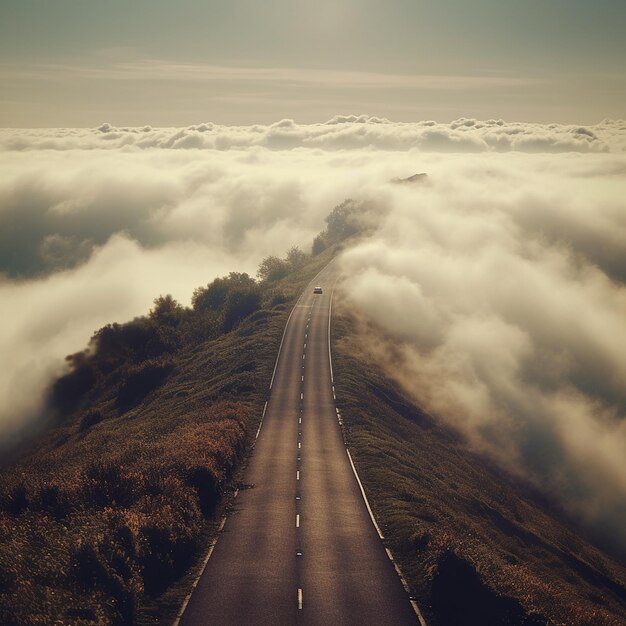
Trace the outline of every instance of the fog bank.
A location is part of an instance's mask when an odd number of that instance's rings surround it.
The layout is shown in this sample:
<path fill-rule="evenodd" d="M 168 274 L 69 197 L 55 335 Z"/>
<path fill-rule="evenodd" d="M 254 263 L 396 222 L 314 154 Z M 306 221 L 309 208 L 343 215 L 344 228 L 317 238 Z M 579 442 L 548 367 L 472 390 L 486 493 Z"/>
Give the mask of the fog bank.
<path fill-rule="evenodd" d="M 186 305 L 194 288 L 232 270 L 254 272 L 263 256 L 283 254 L 292 244 L 307 248 L 330 210 L 349 196 L 378 208 L 380 222 L 373 234 L 343 256 L 346 301 L 373 329 L 361 345 L 410 390 L 418 402 L 465 434 L 473 445 L 512 470 L 530 478 L 579 515 L 626 543 L 626 170 L 626 123 L 612 120 L 590 127 L 461 120 L 451 124 L 400 124 L 365 116 L 338 116 L 323 124 L 299 125 L 289 119 L 269 126 L 227 127 L 204 124 L 182 129 L 125 128 L 0 130 L 0 296 L 3 307 L 0 350 L 5 359 L 0 384 L 0 439 L 40 412 L 43 389 L 63 368 L 64 355 L 82 349 L 98 327 L 146 313 L 155 297 L 169 292 Z M 389 181 L 426 171 L 428 179 L 400 185 Z"/>
<path fill-rule="evenodd" d="M 362 344 L 423 406 L 464 433 L 475 448 L 488 453 L 504 466 L 533 480 L 576 513 L 626 544 L 626 174 L 622 156 L 618 160 L 567 156 L 490 155 L 479 159 L 457 156 L 429 161 L 429 184 L 389 187 L 385 198 L 388 212 L 377 234 L 343 255 L 343 267 L 349 279 L 343 284 L 352 304 L 377 330 Z"/>

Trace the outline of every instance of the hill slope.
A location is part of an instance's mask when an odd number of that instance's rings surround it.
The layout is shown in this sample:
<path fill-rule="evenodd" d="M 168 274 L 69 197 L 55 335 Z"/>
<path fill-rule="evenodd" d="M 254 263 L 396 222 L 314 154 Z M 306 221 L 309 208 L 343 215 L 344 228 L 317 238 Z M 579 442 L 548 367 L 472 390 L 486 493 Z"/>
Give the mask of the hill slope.
<path fill-rule="evenodd" d="M 356 317 L 341 307 L 340 295 L 333 320 L 333 354 L 338 405 L 342 412 L 345 434 L 381 527 L 431 625 L 476 624 L 482 626 L 508 624 L 531 625 L 540 624 L 597 625 L 626 623 L 626 567 L 597 547 L 542 495 L 470 450 L 461 437 L 415 405 L 370 361 Z"/>
<path fill-rule="evenodd" d="M 237 473 L 249 452 L 261 415 L 280 340 L 291 304 L 311 278 L 333 257 L 334 247 L 313 258 L 298 256 L 299 270 L 279 280 L 257 283 L 245 275 L 232 274 L 195 291 L 193 309 L 185 309 L 168 297 L 157 299 L 151 314 L 122 325 L 110 325 L 97 332 L 88 351 L 70 356 L 72 371 L 54 384 L 50 398 L 57 414 L 54 423 L 34 440 L 30 448 L 0 472 L 0 622 L 4 624 L 96 623 L 137 624 L 171 623 L 190 586 L 196 566 L 216 528 L 215 522 L 237 483 Z"/>

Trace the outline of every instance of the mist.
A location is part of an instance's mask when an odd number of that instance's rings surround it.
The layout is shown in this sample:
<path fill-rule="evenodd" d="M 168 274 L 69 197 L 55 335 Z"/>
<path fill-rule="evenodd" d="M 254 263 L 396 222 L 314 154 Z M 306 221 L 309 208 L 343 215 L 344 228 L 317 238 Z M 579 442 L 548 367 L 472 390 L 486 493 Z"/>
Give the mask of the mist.
<path fill-rule="evenodd" d="M 483 156 L 480 160 L 459 155 L 422 161 L 422 169 L 429 172 L 429 184 L 390 186 L 385 195 L 387 212 L 377 234 L 343 254 L 344 288 L 350 307 L 366 320 L 361 344 L 365 357 L 375 359 L 426 409 L 463 433 L 473 448 L 490 456 L 506 469 L 531 480 L 577 516 L 604 533 L 606 538 L 626 548 L 626 178 L 623 155 L 602 157 L 507 154 Z"/>
<path fill-rule="evenodd" d="M 0 351 L 4 357 L 0 388 L 0 439 L 40 416 L 46 386 L 64 370 L 64 356 L 83 348 L 100 326 L 147 313 L 155 297 L 168 293 L 188 305 L 193 289 L 231 271 L 255 273 L 260 259 L 298 245 L 307 250 L 329 211 L 349 196 L 378 208 L 376 230 L 341 257 L 343 302 L 363 320 L 361 348 L 409 391 L 418 403 L 464 434 L 473 447 L 542 487 L 572 512 L 626 544 L 626 172 L 626 123 L 612 120 L 586 127 L 462 119 L 448 125 L 429 122 L 402 124 L 365 116 L 338 116 L 323 124 L 300 125 L 289 119 L 267 126 L 225 127 L 207 123 L 180 129 L 118 128 L 105 124 L 95 129 L 7 129 L 0 132 L 0 291 L 4 323 L 0 329 Z M 426 171 L 425 182 L 399 185 L 389 181 Z"/>

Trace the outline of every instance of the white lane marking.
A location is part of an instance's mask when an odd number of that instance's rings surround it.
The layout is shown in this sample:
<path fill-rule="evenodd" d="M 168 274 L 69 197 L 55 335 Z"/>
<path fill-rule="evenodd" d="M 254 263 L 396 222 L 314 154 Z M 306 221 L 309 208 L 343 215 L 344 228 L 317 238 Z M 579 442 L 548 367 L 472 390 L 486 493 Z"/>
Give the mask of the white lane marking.
<path fill-rule="evenodd" d="M 298 469 L 296 472 L 296 480 L 300 480 L 300 472 Z"/>
<path fill-rule="evenodd" d="M 303 357 L 303 361 L 304 360 L 306 356 L 304 353 L 302 359 Z"/>
<path fill-rule="evenodd" d="M 302 422 L 302 418 L 300 416 L 299 418 L 299 424 L 303 423 Z"/>
<path fill-rule="evenodd" d="M 305 399 L 304 398 L 304 395 L 302 391 L 300 395 L 301 395 L 301 400 Z"/>
<path fill-rule="evenodd" d="M 410 599 L 410 602 L 413 609 L 416 614 L 421 626 L 427 626 L 427 624 L 418 606 L 416 601 L 414 599 Z"/>
<path fill-rule="evenodd" d="M 305 334 L 305 339 L 309 338 L 308 337 L 308 335 L 306 332 Z"/>
<path fill-rule="evenodd" d="M 303 593 L 302 588 L 298 588 L 298 609 L 301 610 L 302 610 L 303 606 Z"/>
<path fill-rule="evenodd" d="M 363 498 L 367 508 L 369 514 L 373 524 L 381 540 L 385 538 L 381 531 L 375 519 L 368 500 L 366 495 L 361 481 L 354 464 L 352 458 L 348 449 L 346 449 L 347 454 L 354 474 L 356 478 Z"/>
<path fill-rule="evenodd" d="M 396 572 L 400 579 L 404 589 L 407 594 L 411 593 L 410 592 L 410 588 L 399 567 L 395 561 L 393 561 L 394 569 L 395 567 Z"/>
<path fill-rule="evenodd" d="M 268 403 L 267 400 L 264 405 L 264 406 L 261 419 L 258 428 L 255 438 L 255 440 L 258 439 L 266 412 Z"/>
<path fill-rule="evenodd" d="M 298 442 L 298 449 L 301 449 L 301 442 Z"/>
<path fill-rule="evenodd" d="M 304 350 L 306 350 L 306 347 L 307 345 L 305 341 L 304 346 Z"/>
<path fill-rule="evenodd" d="M 301 378 L 301 382 L 304 382 L 304 375 L 302 375 Z"/>
<path fill-rule="evenodd" d="M 296 528 L 299 528 L 300 526 L 300 515 L 298 514 L 296 514 L 296 523 L 295 521 Z"/>
<path fill-rule="evenodd" d="M 331 325 L 332 309 L 332 305 L 334 290 L 334 285 L 332 292 L 331 290 L 329 306 L 328 327 L 328 353 L 329 357 L 330 373 L 331 383 L 334 383 L 334 378 L 332 361 L 331 346 Z"/>

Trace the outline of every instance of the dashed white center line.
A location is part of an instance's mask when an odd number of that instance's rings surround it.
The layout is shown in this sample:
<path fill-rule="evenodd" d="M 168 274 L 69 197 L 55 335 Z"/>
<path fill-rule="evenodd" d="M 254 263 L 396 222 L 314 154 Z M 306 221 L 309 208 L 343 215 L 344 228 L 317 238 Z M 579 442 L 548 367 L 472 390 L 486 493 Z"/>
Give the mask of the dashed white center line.
<path fill-rule="evenodd" d="M 301 382 L 304 382 L 304 375 L 302 375 L 301 378 Z"/>
<path fill-rule="evenodd" d="M 298 469 L 296 472 L 296 480 L 300 480 L 300 472 Z"/>
<path fill-rule="evenodd" d="M 304 350 L 306 350 L 306 348 L 307 344 L 305 342 L 304 344 Z"/>
<path fill-rule="evenodd" d="M 303 593 L 302 588 L 298 588 L 298 609 L 301 610 L 302 610 L 303 606 Z"/>
<path fill-rule="evenodd" d="M 301 400 L 305 399 L 304 398 L 304 395 L 302 391 L 300 395 L 301 395 Z"/>
<path fill-rule="evenodd" d="M 302 422 L 302 418 L 300 416 L 299 418 L 299 424 L 303 423 Z"/>
<path fill-rule="evenodd" d="M 298 449 L 301 449 L 301 442 L 298 442 Z"/>
<path fill-rule="evenodd" d="M 302 357 L 303 359 L 304 360 L 306 356 L 304 353 Z"/>
<path fill-rule="evenodd" d="M 296 523 L 295 521 L 296 528 L 299 528 L 300 526 L 300 515 L 298 514 L 296 514 Z"/>

